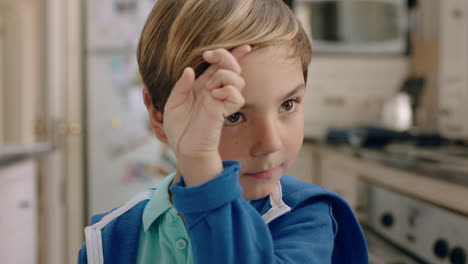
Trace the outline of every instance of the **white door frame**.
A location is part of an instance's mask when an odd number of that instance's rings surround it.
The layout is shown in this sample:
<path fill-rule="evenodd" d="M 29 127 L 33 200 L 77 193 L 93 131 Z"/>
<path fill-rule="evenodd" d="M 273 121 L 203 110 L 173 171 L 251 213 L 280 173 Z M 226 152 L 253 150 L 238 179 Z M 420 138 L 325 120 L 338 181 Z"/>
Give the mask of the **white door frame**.
<path fill-rule="evenodd" d="M 67 263 L 76 263 L 78 250 L 84 240 L 84 230 L 86 214 L 85 213 L 85 190 L 84 145 L 83 128 L 84 118 L 83 114 L 84 102 L 84 75 L 83 71 L 84 59 L 84 25 L 83 21 L 84 15 L 84 1 L 76 0 L 66 0 L 66 12 L 67 16 L 66 27 L 67 70 L 66 81 L 66 103 L 65 108 L 66 112 L 65 141 L 66 162 L 65 167 L 66 175 L 66 208 L 67 244 Z"/>
<path fill-rule="evenodd" d="M 66 191 L 65 188 L 65 179 L 63 138 L 59 128 L 64 119 L 64 98 L 65 76 L 66 70 L 65 65 L 65 39 L 64 35 L 65 29 L 64 1 L 58 0 L 44 0 L 44 7 L 42 11 L 44 16 L 43 23 L 45 38 L 44 42 L 45 66 L 46 111 L 49 135 L 55 148 L 54 152 L 48 155 L 41 164 L 40 197 L 41 199 L 40 204 L 43 212 L 40 218 L 40 229 L 43 233 L 39 235 L 43 241 L 47 241 L 46 245 L 40 247 L 40 254 L 39 263 L 44 264 L 49 263 L 54 264 L 65 263 L 66 249 L 66 235 L 65 214 L 66 204 L 64 195 Z"/>
<path fill-rule="evenodd" d="M 52 121 L 56 151 L 49 156 L 46 166 L 48 180 L 45 184 L 44 203 L 48 207 L 45 225 L 46 235 L 48 243 L 44 257 L 40 262 L 49 264 L 76 263 L 78 251 L 84 239 L 83 231 L 85 224 L 85 217 L 84 202 L 85 198 L 84 181 L 83 136 L 81 132 L 84 84 L 82 71 L 83 59 L 83 45 L 82 0 L 45 0 L 46 56 L 46 86 L 48 90 L 48 117 Z"/>

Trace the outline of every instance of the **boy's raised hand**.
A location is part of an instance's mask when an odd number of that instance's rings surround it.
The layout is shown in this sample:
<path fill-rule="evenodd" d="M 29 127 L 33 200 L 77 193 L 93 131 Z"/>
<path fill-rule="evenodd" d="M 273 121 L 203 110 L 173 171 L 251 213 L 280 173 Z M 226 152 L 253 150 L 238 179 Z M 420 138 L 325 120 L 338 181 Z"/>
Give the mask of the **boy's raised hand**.
<path fill-rule="evenodd" d="M 194 69 L 186 68 L 174 87 L 167 101 L 164 112 L 164 128 L 168 141 L 177 157 L 178 167 L 184 177 L 187 186 L 191 186 L 201 184 L 219 175 L 222 170 L 222 161 L 218 151 L 219 143 L 224 122 L 224 118 L 237 112 L 244 104 L 244 99 L 241 92 L 245 84 L 244 80 L 241 76 L 241 68 L 238 62 L 240 58 L 249 53 L 252 48 L 248 45 L 241 45 L 230 52 L 224 49 L 219 49 L 205 52 L 203 56 L 206 61 L 211 64 L 207 70 L 196 79 Z"/>

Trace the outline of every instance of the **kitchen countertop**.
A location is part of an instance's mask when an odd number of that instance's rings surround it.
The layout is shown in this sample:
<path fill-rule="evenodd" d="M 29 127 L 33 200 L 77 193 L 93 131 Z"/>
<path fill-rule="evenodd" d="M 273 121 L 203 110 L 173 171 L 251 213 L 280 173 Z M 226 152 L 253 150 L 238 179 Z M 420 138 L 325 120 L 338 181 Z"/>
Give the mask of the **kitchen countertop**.
<path fill-rule="evenodd" d="M 53 149 L 52 145 L 48 143 L 34 143 L 36 144 L 24 145 L 0 145 L 0 167 L 5 166 L 19 162 L 26 159 L 37 158 L 42 156 L 52 151 Z"/>
<path fill-rule="evenodd" d="M 436 179 L 466 186 L 468 187 L 468 147 L 460 148 L 447 147 L 443 148 L 416 148 L 411 145 L 399 144 L 391 145 L 384 149 L 362 148 L 356 148 L 346 145 L 331 145 L 322 143 L 321 145 L 331 150 L 351 156 L 354 158 L 376 163 L 384 166 L 389 167 L 407 172 L 415 173 Z M 445 153 L 451 153 L 454 155 L 449 155 Z"/>
<path fill-rule="evenodd" d="M 355 149 L 348 146 L 333 146 L 321 143 L 319 147 L 322 159 L 326 159 L 328 166 L 337 166 L 343 171 L 347 171 L 350 173 L 344 173 L 342 177 L 355 177 L 358 181 L 375 183 L 432 203 L 468 215 L 468 175 L 467 171 L 462 171 L 467 168 L 468 157 L 460 158 L 465 162 L 464 166 L 459 164 L 439 167 L 439 169 L 431 171 L 430 166 L 422 166 L 408 160 L 401 163 L 402 159 L 395 155 L 390 154 L 381 150 L 359 149 Z M 450 172 L 449 167 L 459 167 L 456 173 Z M 432 166 L 436 166 L 438 162 L 434 162 Z"/>
<path fill-rule="evenodd" d="M 384 151 L 380 150 L 364 149 L 356 149 L 353 154 L 356 157 L 362 159 L 379 163 L 386 166 L 426 176 L 439 180 L 462 185 L 468 187 L 468 156 L 460 156 L 444 154 L 442 149 L 416 149 L 409 146 L 398 146 L 400 147 L 392 151 L 392 149 Z"/>

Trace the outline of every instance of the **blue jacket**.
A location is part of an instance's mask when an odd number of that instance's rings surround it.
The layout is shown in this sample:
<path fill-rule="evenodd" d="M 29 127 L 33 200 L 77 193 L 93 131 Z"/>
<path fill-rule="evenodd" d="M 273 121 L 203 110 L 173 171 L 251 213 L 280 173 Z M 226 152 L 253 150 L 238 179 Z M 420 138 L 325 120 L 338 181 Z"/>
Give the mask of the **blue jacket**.
<path fill-rule="evenodd" d="M 183 179 L 171 188 L 174 194 L 173 201 L 178 211 L 182 213 L 191 241 L 194 263 L 269 263 L 327 263 L 368 264 L 368 259 L 366 242 L 358 221 L 346 201 L 336 194 L 324 188 L 299 181 L 288 175 L 284 175 L 279 181 L 277 189 L 268 197 L 248 203 L 241 195 L 242 190 L 238 180 L 239 161 L 224 161 L 224 172 L 218 177 L 202 185 L 193 187 L 185 187 Z M 139 237 L 142 221 L 143 210 L 153 190 L 148 190 L 135 197 L 124 205 L 108 213 L 92 217 L 92 225 L 85 229 L 86 242 L 80 250 L 78 262 L 91 264 L 100 263 L 135 263 L 137 257 Z"/>

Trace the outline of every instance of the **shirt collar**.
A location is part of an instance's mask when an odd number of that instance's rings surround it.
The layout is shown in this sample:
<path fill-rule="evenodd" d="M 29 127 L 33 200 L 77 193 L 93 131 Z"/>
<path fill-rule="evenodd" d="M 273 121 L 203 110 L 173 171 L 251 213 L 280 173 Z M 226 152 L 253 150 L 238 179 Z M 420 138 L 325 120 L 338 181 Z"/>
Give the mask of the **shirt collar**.
<path fill-rule="evenodd" d="M 144 229 L 145 233 L 157 218 L 163 214 L 169 209 L 173 207 L 172 203 L 170 202 L 169 189 L 170 185 L 175 177 L 175 172 L 165 177 L 158 188 L 154 190 L 150 200 L 145 207 L 143 212 L 142 219 Z"/>

